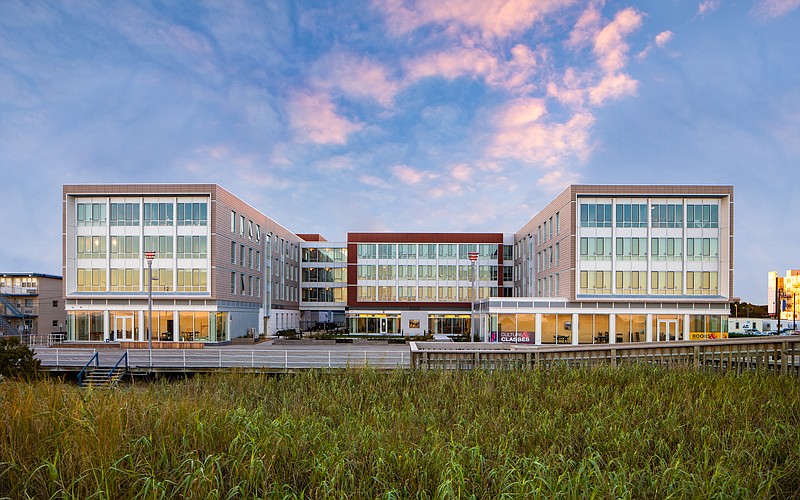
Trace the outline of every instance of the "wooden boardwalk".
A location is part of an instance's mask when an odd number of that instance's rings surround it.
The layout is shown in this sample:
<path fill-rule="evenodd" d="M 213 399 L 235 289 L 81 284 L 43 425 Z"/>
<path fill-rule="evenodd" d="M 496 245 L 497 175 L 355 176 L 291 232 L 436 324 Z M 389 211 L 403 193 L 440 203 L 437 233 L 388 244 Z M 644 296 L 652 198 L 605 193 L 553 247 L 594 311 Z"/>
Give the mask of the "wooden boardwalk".
<path fill-rule="evenodd" d="M 411 343 L 411 369 L 548 369 L 556 366 L 577 367 L 616 366 L 635 363 L 642 363 L 666 366 L 682 366 L 694 368 L 712 368 L 721 372 L 763 370 L 786 375 L 800 376 L 800 336 L 775 336 L 764 338 L 750 338 L 627 344 L 575 345 L 545 345 L 466 343 L 444 344 L 432 342 Z"/>

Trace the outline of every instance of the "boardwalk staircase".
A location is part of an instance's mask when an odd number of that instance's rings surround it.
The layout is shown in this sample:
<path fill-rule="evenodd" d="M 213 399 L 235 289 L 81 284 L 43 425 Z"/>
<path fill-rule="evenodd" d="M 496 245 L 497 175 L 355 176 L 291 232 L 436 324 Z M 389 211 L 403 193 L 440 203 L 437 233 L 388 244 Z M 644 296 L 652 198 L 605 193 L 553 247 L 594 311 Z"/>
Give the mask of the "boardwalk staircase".
<path fill-rule="evenodd" d="M 129 372 L 128 357 L 127 350 L 110 370 L 105 367 L 99 367 L 99 353 L 95 352 L 94 356 L 87 363 L 78 375 L 78 385 L 81 387 L 89 387 L 101 389 L 117 388 L 119 381 Z"/>
<path fill-rule="evenodd" d="M 8 321 L 8 317 L 19 318 L 23 318 L 23 314 L 14 304 L 12 299 L 7 295 L 0 291 L 0 330 L 6 335 L 14 335 L 19 333 L 17 329 Z"/>

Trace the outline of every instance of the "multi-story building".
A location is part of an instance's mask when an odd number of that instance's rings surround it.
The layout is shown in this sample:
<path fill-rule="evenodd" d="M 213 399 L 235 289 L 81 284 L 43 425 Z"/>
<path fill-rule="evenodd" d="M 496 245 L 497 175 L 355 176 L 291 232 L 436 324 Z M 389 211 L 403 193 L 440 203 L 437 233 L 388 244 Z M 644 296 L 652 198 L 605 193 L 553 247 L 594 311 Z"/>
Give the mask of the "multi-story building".
<path fill-rule="evenodd" d="M 519 341 L 546 343 L 638 342 L 725 336 L 733 283 L 733 191 L 731 186 L 570 186 L 516 233 L 348 233 L 347 242 L 331 243 L 317 234 L 294 234 L 217 185 L 106 185 L 102 186 L 64 186 L 64 271 L 70 338 L 77 340 L 143 340 L 148 278 L 143 252 L 154 249 L 154 334 L 161 339 L 218 342 L 241 336 L 249 331 L 268 332 L 333 323 L 346 325 L 352 334 L 474 334 L 484 341 Z"/>
<path fill-rule="evenodd" d="M 768 273 L 768 312 L 772 317 L 780 319 L 782 323 L 781 328 L 795 328 L 799 316 L 796 311 L 800 306 L 797 295 L 800 295 L 800 270 L 787 270 L 784 277 L 777 276 L 777 272 L 772 271 Z M 777 303 L 780 307 L 775 309 Z M 776 314 L 777 309 L 780 313 Z"/>
<path fill-rule="evenodd" d="M 438 334 L 469 334 L 471 324 L 470 313 L 473 300 L 511 295 L 511 267 L 504 264 L 510 259 L 512 238 L 501 233 L 349 233 L 347 245 L 348 265 L 348 280 L 347 311 L 349 330 L 354 333 L 410 334 L 417 335 L 427 332 Z M 470 251 L 478 254 L 474 263 L 469 257 Z"/>
<path fill-rule="evenodd" d="M 598 186 L 572 185 L 565 190 L 515 234 L 515 296 L 531 298 L 518 301 L 491 301 L 483 305 L 482 332 L 490 338 L 526 338 L 538 343 L 558 342 L 579 343 L 714 338 L 726 334 L 729 302 L 733 295 L 733 190 L 731 186 Z"/>
<path fill-rule="evenodd" d="M 304 331 L 322 327 L 340 326 L 345 324 L 345 311 L 347 304 L 347 244 L 328 242 L 319 234 L 298 234 L 302 240 L 301 287 L 300 308 L 302 312 L 301 326 Z"/>
<path fill-rule="evenodd" d="M 300 238 L 221 187 L 211 184 L 84 185 L 63 186 L 63 267 L 69 339 L 74 340 L 147 341 L 147 323 L 149 275 L 145 252 L 156 252 L 152 264 L 152 338 L 156 340 L 218 342 L 250 334 L 298 326 Z"/>
<path fill-rule="evenodd" d="M 66 318 L 64 310 L 64 301 L 62 293 L 62 277 L 37 273 L 0 273 L 0 332 L 7 334 L 33 334 L 38 335 L 63 332 L 66 326 Z"/>

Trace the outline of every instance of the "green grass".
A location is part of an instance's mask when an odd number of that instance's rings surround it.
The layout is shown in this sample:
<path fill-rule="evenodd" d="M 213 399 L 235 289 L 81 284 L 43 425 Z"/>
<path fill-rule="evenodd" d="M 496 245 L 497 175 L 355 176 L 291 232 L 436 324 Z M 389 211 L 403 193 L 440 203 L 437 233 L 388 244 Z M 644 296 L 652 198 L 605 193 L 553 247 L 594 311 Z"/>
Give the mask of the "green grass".
<path fill-rule="evenodd" d="M 0 496 L 42 498 L 300 498 L 560 498 L 764 498 L 800 495 L 800 384 L 796 379 L 763 374 L 719 375 L 703 372 L 630 367 L 617 369 L 446 373 L 358 370 L 339 372 L 314 371 L 279 377 L 223 374 L 170 383 L 139 384 L 114 391 L 86 391 L 54 381 L 0 383 Z"/>

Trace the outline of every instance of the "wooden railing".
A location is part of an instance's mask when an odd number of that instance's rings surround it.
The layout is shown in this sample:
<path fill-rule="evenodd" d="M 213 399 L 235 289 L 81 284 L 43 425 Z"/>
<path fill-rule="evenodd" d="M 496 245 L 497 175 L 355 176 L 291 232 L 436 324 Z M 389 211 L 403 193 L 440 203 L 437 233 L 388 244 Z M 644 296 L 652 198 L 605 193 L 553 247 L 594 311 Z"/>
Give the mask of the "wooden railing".
<path fill-rule="evenodd" d="M 411 342 L 411 369 L 549 369 L 557 366 L 576 367 L 615 366 L 637 363 L 714 369 L 722 372 L 733 371 L 737 372 L 761 370 L 787 375 L 800 376 L 800 336 L 777 336 L 766 338 L 750 338 L 701 341 L 687 341 L 627 344 L 580 345 L 542 345 L 536 346 L 516 344 L 457 343 Z"/>

